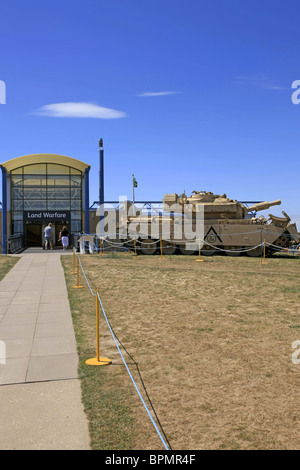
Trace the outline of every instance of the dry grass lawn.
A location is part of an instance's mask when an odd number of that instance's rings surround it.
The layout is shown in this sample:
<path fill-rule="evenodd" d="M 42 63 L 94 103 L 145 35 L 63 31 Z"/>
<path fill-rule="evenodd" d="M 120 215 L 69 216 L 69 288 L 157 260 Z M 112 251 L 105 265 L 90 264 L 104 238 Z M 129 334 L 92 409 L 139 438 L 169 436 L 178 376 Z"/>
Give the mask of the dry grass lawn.
<path fill-rule="evenodd" d="M 263 266 L 259 258 L 217 256 L 204 258 L 204 262 L 196 262 L 196 256 L 136 257 L 130 254 L 81 255 L 82 264 L 93 289 L 98 288 L 106 312 L 113 328 L 121 342 L 139 365 L 143 380 L 161 423 L 173 450 L 224 449 L 300 449 L 300 411 L 299 406 L 300 366 L 292 363 L 292 343 L 300 338 L 300 258 L 272 258 Z M 115 441 L 117 433 L 127 449 L 163 449 L 162 444 L 144 409 L 121 360 L 105 322 L 101 316 L 101 354 L 112 359 L 113 365 L 94 369 L 92 373 L 101 377 L 100 396 L 106 397 L 104 401 L 106 409 L 110 400 L 116 400 L 119 416 L 107 430 L 108 442 L 102 435 L 102 448 L 122 448 L 122 443 Z M 80 357 L 95 357 L 95 314 L 94 301 L 81 274 L 80 282 L 86 288 L 71 291 L 77 277 L 66 274 L 73 313 L 76 318 Z M 123 352 L 141 391 L 142 387 L 131 359 Z M 117 422 L 122 414 L 128 418 L 124 430 L 118 430 Z M 67 274 L 72 266 L 72 257 L 62 257 Z M 83 379 L 88 381 L 89 366 L 82 366 Z M 98 420 L 104 424 L 104 411 L 99 410 Z M 92 432 L 98 427 L 94 422 Z"/>

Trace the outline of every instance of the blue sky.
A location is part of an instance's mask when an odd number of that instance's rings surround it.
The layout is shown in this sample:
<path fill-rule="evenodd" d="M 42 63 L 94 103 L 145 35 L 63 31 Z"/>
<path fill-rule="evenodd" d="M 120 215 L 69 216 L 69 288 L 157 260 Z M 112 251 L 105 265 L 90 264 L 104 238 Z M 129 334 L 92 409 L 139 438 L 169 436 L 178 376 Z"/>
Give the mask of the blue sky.
<path fill-rule="evenodd" d="M 6 105 L 0 105 L 0 161 L 31 153 L 53 153 L 67 155 L 85 161 L 91 165 L 90 203 L 98 199 L 98 139 L 104 139 L 105 173 L 105 200 L 113 200 L 125 195 L 132 197 L 132 172 L 138 181 L 136 200 L 161 200 L 165 193 L 199 190 L 213 191 L 240 200 L 282 200 L 282 205 L 274 208 L 273 213 L 280 214 L 282 209 L 294 217 L 299 215 L 299 171 L 300 107 L 291 103 L 292 82 L 300 78 L 300 51 L 299 4 L 297 0 L 153 0 L 149 2 L 134 0 L 38 1 L 2 0 L 0 11 L 0 79 L 6 83 Z"/>

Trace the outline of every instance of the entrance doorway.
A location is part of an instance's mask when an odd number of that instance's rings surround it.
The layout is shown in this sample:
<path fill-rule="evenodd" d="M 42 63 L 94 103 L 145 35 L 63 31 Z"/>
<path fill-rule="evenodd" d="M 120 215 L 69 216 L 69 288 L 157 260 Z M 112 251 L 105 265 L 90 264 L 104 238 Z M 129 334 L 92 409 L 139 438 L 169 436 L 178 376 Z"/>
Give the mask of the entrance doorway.
<path fill-rule="evenodd" d="M 42 224 L 40 223 L 38 224 L 25 224 L 25 246 L 32 247 L 42 246 Z"/>
<path fill-rule="evenodd" d="M 30 223 L 25 223 L 25 231 L 24 229 L 25 237 L 25 247 L 43 247 L 44 249 L 45 243 L 44 234 L 44 230 L 47 224 L 44 222 L 36 223 L 32 223 L 28 222 Z M 59 240 L 59 236 L 60 232 L 64 226 L 69 230 L 69 222 L 61 223 L 62 222 L 52 223 L 52 230 L 53 248 L 58 247 L 56 248 L 61 248 L 63 244 Z"/>

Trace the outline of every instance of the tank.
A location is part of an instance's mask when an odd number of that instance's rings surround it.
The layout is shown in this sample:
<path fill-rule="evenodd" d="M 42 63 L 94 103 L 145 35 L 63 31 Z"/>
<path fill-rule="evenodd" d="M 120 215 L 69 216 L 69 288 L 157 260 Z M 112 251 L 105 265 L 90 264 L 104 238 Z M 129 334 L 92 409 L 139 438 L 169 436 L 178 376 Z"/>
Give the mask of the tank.
<path fill-rule="evenodd" d="M 262 252 L 262 245 L 265 241 L 265 250 L 267 255 L 300 242 L 300 236 L 295 223 L 291 223 L 290 217 L 283 211 L 283 218 L 271 214 L 266 218 L 256 213 L 281 204 L 281 200 L 258 202 L 249 207 L 245 204 L 233 199 L 228 198 L 226 194 L 218 195 L 211 192 L 201 191 L 194 191 L 188 198 L 185 193 L 180 195 L 176 193 L 166 194 L 163 199 L 163 212 L 157 214 L 143 215 L 132 205 L 125 217 L 120 217 L 120 230 L 126 231 L 126 236 L 132 240 L 128 243 L 132 246 L 134 238 L 141 254 L 154 254 L 161 251 L 165 254 L 173 254 L 178 252 L 184 254 L 190 254 L 198 252 L 198 239 L 192 247 L 184 235 L 180 237 L 176 236 L 176 225 L 190 224 L 193 228 L 196 222 L 200 213 L 204 219 L 202 235 L 199 239 L 199 247 L 203 255 L 225 254 L 231 256 L 247 255 L 252 257 L 261 256 Z"/>

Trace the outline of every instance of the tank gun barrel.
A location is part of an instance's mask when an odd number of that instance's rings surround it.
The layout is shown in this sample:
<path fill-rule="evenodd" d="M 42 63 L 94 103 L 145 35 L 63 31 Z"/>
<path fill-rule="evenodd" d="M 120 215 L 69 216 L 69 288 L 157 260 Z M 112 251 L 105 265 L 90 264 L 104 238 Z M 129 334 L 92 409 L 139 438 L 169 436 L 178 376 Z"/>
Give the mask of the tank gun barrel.
<path fill-rule="evenodd" d="M 281 200 L 277 200 L 269 202 L 267 201 L 259 203 L 247 208 L 247 212 L 256 211 L 261 211 L 267 209 L 268 209 L 272 206 L 279 205 L 281 204 Z"/>

